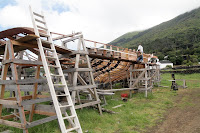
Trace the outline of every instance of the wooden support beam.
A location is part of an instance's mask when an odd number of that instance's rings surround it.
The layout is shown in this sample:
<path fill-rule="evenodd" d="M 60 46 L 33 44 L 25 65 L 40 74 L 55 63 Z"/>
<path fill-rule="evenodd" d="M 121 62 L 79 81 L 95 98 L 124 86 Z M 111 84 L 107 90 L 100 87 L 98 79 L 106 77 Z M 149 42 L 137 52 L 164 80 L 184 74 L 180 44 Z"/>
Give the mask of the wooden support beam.
<path fill-rule="evenodd" d="M 80 36 L 73 37 L 63 41 L 63 43 L 67 43 L 75 40 L 80 38 L 82 35 L 78 35 Z"/>
<path fill-rule="evenodd" d="M 69 68 L 65 70 L 62 71 L 69 73 L 67 72 L 82 72 L 93 71 L 93 69 L 91 68 Z"/>
<path fill-rule="evenodd" d="M 17 105 L 19 103 L 17 101 L 7 100 L 0 99 L 0 104 L 3 105 Z"/>
<path fill-rule="evenodd" d="M 2 66 L 3 68 L 2 69 L 1 76 L 1 80 L 6 80 L 8 69 L 9 66 L 8 65 L 8 64 Z M 4 60 L 10 59 L 9 58 L 8 43 L 9 42 L 6 42 L 5 51 L 4 56 Z M 0 99 L 3 99 L 4 97 L 5 89 L 5 85 L 1 85 L 1 89 L 0 90 L 1 90 Z M 2 110 L 3 106 L 4 105 L 0 104 L 0 119 L 2 115 Z"/>
<path fill-rule="evenodd" d="M 24 111 L 24 107 L 22 105 L 21 107 L 22 98 L 21 94 L 20 87 L 21 86 L 17 85 L 16 86 L 15 92 L 18 103 L 18 104 L 20 107 L 18 108 L 19 112 L 19 113 L 21 124 L 25 125 L 27 124 Z M 17 65 L 13 63 L 11 63 L 11 68 L 13 79 L 14 80 L 18 80 L 18 78 Z M 12 61 L 15 57 L 14 54 L 14 50 L 13 45 L 11 41 L 9 41 L 8 44 L 9 57 Z M 24 129 L 23 131 L 24 133 L 28 133 L 28 129 Z"/>
<path fill-rule="evenodd" d="M 133 90 L 137 90 L 137 88 L 122 88 L 120 89 L 115 89 L 101 90 L 99 89 L 96 91 L 101 92 L 113 92 L 122 91 Z"/>
<path fill-rule="evenodd" d="M 137 78 L 137 79 L 132 86 L 129 86 L 132 88 L 136 86 L 136 85 L 139 81 L 144 75 L 146 73 L 147 69 L 145 67 L 145 69 Z"/>
<path fill-rule="evenodd" d="M 20 90 L 23 91 L 33 91 L 33 85 L 20 85 Z M 16 87 L 16 85 L 7 85 L 5 89 L 8 91 L 14 91 Z M 47 88 L 43 88 L 43 87 L 43 85 L 39 85 L 38 90 L 41 90 L 39 91 L 43 90 L 47 90 L 48 91 L 48 87 L 49 86 L 44 86 L 45 87 L 47 87 Z"/>
<path fill-rule="evenodd" d="M 51 112 L 39 110 L 34 110 L 34 113 L 37 114 L 51 116 L 55 116 L 56 114 L 54 109 L 54 112 Z"/>
<path fill-rule="evenodd" d="M 15 45 L 26 48 L 26 49 L 29 48 L 37 48 L 39 47 L 35 44 L 36 45 L 33 44 L 20 42 L 18 41 L 12 40 L 12 44 Z M 35 39 L 35 41 L 36 41 L 36 40 Z"/>
<path fill-rule="evenodd" d="M 16 122 L 6 120 L 0 119 L 0 124 L 13 127 L 21 129 L 25 129 L 25 128 L 24 124 Z"/>
<path fill-rule="evenodd" d="M 84 85 L 82 86 L 77 86 L 69 87 L 68 86 L 69 90 L 74 90 L 72 91 L 77 90 L 82 90 L 90 88 L 96 88 L 98 86 L 96 85 Z"/>
<path fill-rule="evenodd" d="M 45 83 L 48 81 L 45 79 L 38 79 L 28 78 L 30 79 L 16 80 L 0 80 L 0 85 L 4 84 L 8 85 L 23 84 L 28 84 L 41 83 Z"/>
<path fill-rule="evenodd" d="M 78 50 L 76 51 L 74 51 L 68 55 L 82 54 L 80 55 L 86 55 L 90 54 L 86 51 Z"/>
<path fill-rule="evenodd" d="M 82 77 L 78 74 L 77 77 L 79 81 L 80 81 L 82 85 L 87 85 L 87 84 Z M 88 88 L 88 90 L 93 97 L 95 98 L 95 96 L 93 90 L 90 88 Z"/>
<path fill-rule="evenodd" d="M 30 128 L 35 126 L 40 125 L 44 123 L 50 122 L 51 121 L 57 119 L 57 116 L 52 116 L 45 118 L 31 122 L 30 124 L 26 125 L 26 128 Z"/>
<path fill-rule="evenodd" d="M 18 113 L 17 112 L 14 116 L 14 114 L 6 115 L 7 116 L 2 116 L 2 120 L 3 118 L 4 120 L 16 117 L 15 115 L 18 115 L 20 114 Z M 29 114 L 31 112 L 29 111 L 25 111 L 25 114 Z"/>
<path fill-rule="evenodd" d="M 63 39 L 70 37 L 72 37 L 76 35 L 83 34 L 81 32 L 77 32 L 77 33 L 70 34 L 68 35 L 64 35 L 59 34 L 60 35 L 61 35 L 61 36 L 54 38 L 53 37 L 53 41 Z M 56 34 L 52 32 L 51 32 L 51 33 Z M 56 33 L 57 34 L 59 33 Z"/>
<path fill-rule="evenodd" d="M 4 65 L 9 63 L 13 63 L 17 65 L 21 65 L 30 66 L 35 66 L 39 65 L 42 66 L 42 62 L 40 61 L 32 61 L 28 60 L 16 59 L 10 59 L 8 60 L 3 60 L 2 63 Z"/>
<path fill-rule="evenodd" d="M 77 109 L 90 106 L 94 105 L 99 104 L 101 103 L 100 99 L 99 101 L 95 101 L 86 103 L 80 105 L 76 105 L 75 108 L 76 109 Z"/>
<path fill-rule="evenodd" d="M 33 97 L 30 95 L 25 95 L 27 96 L 22 96 L 22 100 L 32 99 L 31 98 Z M 16 97 L 10 97 L 8 98 L 3 99 L 5 100 L 11 100 L 16 101 Z"/>
<path fill-rule="evenodd" d="M 47 98 L 33 99 L 24 101 L 23 100 L 21 104 L 24 106 L 28 105 L 32 105 L 32 104 L 44 102 L 50 101 L 53 99 L 51 97 L 47 97 Z"/>

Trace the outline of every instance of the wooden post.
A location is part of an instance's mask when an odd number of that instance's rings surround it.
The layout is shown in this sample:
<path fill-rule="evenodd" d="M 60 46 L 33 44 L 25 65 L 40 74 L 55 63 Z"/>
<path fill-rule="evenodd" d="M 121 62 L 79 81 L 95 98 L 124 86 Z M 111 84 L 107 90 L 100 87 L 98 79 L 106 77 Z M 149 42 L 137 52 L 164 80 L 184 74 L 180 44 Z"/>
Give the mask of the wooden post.
<path fill-rule="evenodd" d="M 95 41 L 94 44 L 95 49 L 97 46 Z"/>
<path fill-rule="evenodd" d="M 187 80 L 183 79 L 183 87 L 184 89 L 187 88 L 186 85 L 186 81 Z"/>
<path fill-rule="evenodd" d="M 109 70 L 108 75 L 109 81 L 111 89 L 112 89 L 112 84 L 110 72 Z M 109 65 L 107 69 L 111 68 L 109 67 Z"/>
<path fill-rule="evenodd" d="M 8 70 L 9 64 L 7 64 L 3 65 L 3 66 L 1 74 L 1 80 L 6 80 Z M 4 60 L 8 60 L 9 59 L 8 46 L 8 42 L 6 42 L 5 50 L 4 55 Z M 0 99 L 3 99 L 4 98 L 5 88 L 5 84 L 1 85 L 1 92 Z M 4 105 L 0 104 L 0 119 L 2 116 L 2 110 L 3 106 Z"/>
<path fill-rule="evenodd" d="M 90 62 L 89 57 L 87 54 L 85 55 L 88 67 L 90 70 L 92 68 Z M 95 97 L 96 102 L 97 101 L 101 101 L 100 100 L 97 93 L 96 88 L 97 87 L 93 88 L 94 93 Z M 92 71 L 89 72 L 92 83 L 92 85 L 95 85 L 95 83 Z M 82 38 L 81 37 L 82 41 L 82 46 L 84 51 L 87 51 L 87 49 L 85 45 L 84 39 Z M 100 115 L 102 115 L 102 111 L 100 103 L 96 104 L 98 105 L 98 107 Z"/>
<path fill-rule="evenodd" d="M 107 47 L 104 43 L 104 49 L 107 49 Z"/>
<path fill-rule="evenodd" d="M 33 118 L 35 108 L 35 104 L 33 104 L 31 108 L 29 118 L 29 122 L 31 122 Z M 36 99 L 37 93 L 38 83 L 35 83 L 34 86 L 33 94 L 32 95 L 32 99 Z M 40 73 L 40 66 L 38 65 L 36 69 L 35 79 L 39 79 Z M 41 58 L 39 54 L 38 59 L 38 61 L 41 61 Z"/>
<path fill-rule="evenodd" d="M 145 97 L 147 97 L 147 92 L 148 94 L 147 90 L 148 92 L 147 87 L 148 85 L 147 80 L 148 74 L 146 70 L 145 75 Z M 147 64 L 145 64 L 145 68 L 148 68 Z"/>
<path fill-rule="evenodd" d="M 16 98 L 18 102 L 19 108 L 18 107 L 20 116 L 21 123 L 25 125 L 27 124 L 25 116 L 24 108 L 21 104 L 22 102 L 22 98 L 20 88 L 20 87 L 17 83 L 16 88 L 18 89 L 15 89 Z M 14 60 L 15 56 L 14 58 L 14 52 L 13 45 L 11 40 L 9 40 L 8 43 L 8 47 L 9 55 L 10 59 Z M 11 68 L 13 79 L 14 80 L 18 80 L 17 65 L 13 63 L 11 63 Z M 28 133 L 28 129 L 23 129 L 23 131 L 24 133 Z"/>
<path fill-rule="evenodd" d="M 133 65 L 135 64 L 131 64 L 129 69 L 130 73 L 129 86 L 129 88 L 132 88 L 133 80 L 133 67 L 134 69 Z M 132 96 L 132 91 L 130 89 L 130 99 Z"/>

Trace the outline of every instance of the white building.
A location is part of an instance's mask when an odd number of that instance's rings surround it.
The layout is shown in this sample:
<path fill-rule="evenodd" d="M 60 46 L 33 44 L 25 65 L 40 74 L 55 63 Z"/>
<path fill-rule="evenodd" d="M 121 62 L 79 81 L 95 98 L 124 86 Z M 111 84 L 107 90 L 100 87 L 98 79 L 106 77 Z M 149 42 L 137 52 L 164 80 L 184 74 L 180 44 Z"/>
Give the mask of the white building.
<path fill-rule="evenodd" d="M 166 68 L 167 65 L 168 67 L 168 65 L 172 67 L 173 67 L 173 63 L 168 60 L 163 60 L 157 63 L 160 65 L 160 69 Z"/>

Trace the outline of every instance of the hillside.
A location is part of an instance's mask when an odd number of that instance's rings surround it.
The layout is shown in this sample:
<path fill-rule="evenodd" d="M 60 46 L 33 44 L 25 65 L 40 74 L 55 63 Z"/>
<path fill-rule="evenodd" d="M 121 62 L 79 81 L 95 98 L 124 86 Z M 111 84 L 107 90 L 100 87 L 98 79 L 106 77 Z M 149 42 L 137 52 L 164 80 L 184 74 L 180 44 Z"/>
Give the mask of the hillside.
<path fill-rule="evenodd" d="M 120 46 L 120 44 L 122 44 L 132 40 L 132 37 L 138 34 L 139 32 L 140 31 L 135 31 L 133 32 L 129 32 L 123 35 L 112 41 L 112 44 L 116 44 L 116 46 Z"/>
<path fill-rule="evenodd" d="M 185 64 L 190 65 L 193 63 L 197 63 L 200 59 L 200 8 L 191 11 L 178 16 L 173 19 L 166 22 L 160 24 L 149 29 L 139 32 L 132 32 L 125 34 L 111 42 L 110 44 L 124 47 L 133 48 L 137 48 L 138 44 L 142 44 L 144 47 L 144 51 L 147 53 L 154 53 L 161 59 L 168 55 L 168 59 L 174 63 L 178 65 L 181 64 Z"/>

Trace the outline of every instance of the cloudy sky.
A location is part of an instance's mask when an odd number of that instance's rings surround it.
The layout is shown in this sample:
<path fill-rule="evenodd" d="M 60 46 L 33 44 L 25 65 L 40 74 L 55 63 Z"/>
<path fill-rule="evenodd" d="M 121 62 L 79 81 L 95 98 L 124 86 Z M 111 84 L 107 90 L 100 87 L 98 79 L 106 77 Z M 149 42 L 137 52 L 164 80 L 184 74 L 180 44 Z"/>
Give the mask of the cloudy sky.
<path fill-rule="evenodd" d="M 34 11 L 39 12 L 43 11 L 45 15 L 50 31 L 66 34 L 69 34 L 73 31 L 77 32 L 81 31 L 86 39 L 94 40 L 100 42 L 107 43 L 118 37 L 123 34 L 128 32 L 133 31 L 143 30 L 151 27 L 173 18 L 180 14 L 184 13 L 200 6 L 200 0 L 0 0 L 0 31 L 10 28 L 17 27 L 32 27 L 31 19 L 29 14 L 29 10 L 28 6 L 31 5 Z"/>

